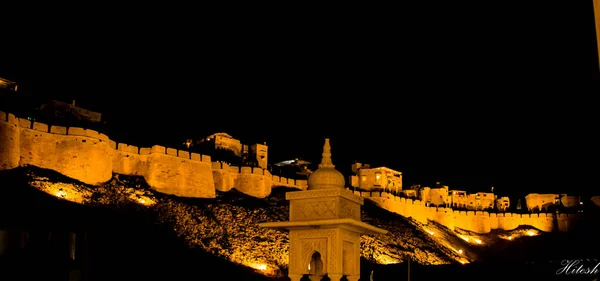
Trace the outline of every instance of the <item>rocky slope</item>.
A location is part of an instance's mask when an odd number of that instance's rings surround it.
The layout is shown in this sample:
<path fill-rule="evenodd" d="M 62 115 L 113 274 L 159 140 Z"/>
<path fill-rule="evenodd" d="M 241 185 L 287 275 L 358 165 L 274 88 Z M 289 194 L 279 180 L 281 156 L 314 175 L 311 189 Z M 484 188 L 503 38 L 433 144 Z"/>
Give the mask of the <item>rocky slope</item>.
<path fill-rule="evenodd" d="M 286 221 L 289 216 L 289 207 L 285 197 L 286 188 L 275 188 L 271 196 L 265 199 L 259 199 L 247 196 L 235 191 L 220 193 L 213 199 L 198 199 L 180 198 L 156 193 L 149 189 L 142 178 L 117 176 L 103 186 L 89 186 L 67 178 L 54 172 L 30 167 L 18 171 L 26 176 L 22 178 L 30 186 L 62 199 L 86 205 L 110 208 L 124 204 L 136 204 L 146 209 L 156 223 L 169 227 L 191 248 L 196 248 L 236 263 L 250 267 L 266 276 L 282 276 L 286 271 L 288 260 L 288 233 L 258 227 L 258 223 L 272 221 Z M 417 223 L 385 211 L 367 202 L 362 210 L 362 220 L 368 223 L 389 230 L 387 235 L 363 235 L 361 241 L 362 256 L 370 262 L 381 264 L 400 263 L 410 258 L 413 262 L 432 265 L 453 263 L 461 258 L 459 254 L 445 246 L 429 234 Z"/>

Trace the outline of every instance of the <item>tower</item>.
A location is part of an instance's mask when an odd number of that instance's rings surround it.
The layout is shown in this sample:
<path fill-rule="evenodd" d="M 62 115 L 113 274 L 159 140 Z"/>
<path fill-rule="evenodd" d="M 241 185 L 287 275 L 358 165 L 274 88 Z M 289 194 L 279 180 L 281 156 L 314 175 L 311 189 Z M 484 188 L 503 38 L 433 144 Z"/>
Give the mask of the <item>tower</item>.
<path fill-rule="evenodd" d="M 386 234 L 386 230 L 375 227 L 361 221 L 361 207 L 364 203 L 364 199 L 345 189 L 345 183 L 344 176 L 336 169 L 332 162 L 329 139 L 325 139 L 321 162 L 317 170 L 308 177 L 308 187 L 306 191 L 296 191 L 286 193 L 286 198 L 290 203 L 290 216 L 289 221 L 260 223 L 261 227 L 289 230 L 290 251 L 288 277 L 293 281 L 299 281 L 304 275 L 308 274 L 311 281 L 319 281 L 326 273 L 332 281 L 338 281 L 345 275 L 349 281 L 357 281 L 360 276 L 360 237 L 361 233 L 374 234 Z"/>

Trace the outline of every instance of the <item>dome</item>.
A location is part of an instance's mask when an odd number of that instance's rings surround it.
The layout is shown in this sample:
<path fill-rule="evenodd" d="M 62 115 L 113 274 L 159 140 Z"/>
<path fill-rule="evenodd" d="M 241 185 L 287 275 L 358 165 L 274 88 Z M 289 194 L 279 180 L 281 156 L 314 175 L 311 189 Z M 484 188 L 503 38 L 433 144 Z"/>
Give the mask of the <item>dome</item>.
<path fill-rule="evenodd" d="M 323 156 L 321 162 L 318 169 L 311 174 L 308 179 L 308 190 L 323 189 L 333 189 L 337 188 L 344 189 L 345 187 L 345 181 L 344 177 L 341 172 L 335 169 L 335 167 L 332 163 L 331 156 L 331 148 L 329 143 L 329 139 L 325 138 L 325 143 L 323 149 Z"/>

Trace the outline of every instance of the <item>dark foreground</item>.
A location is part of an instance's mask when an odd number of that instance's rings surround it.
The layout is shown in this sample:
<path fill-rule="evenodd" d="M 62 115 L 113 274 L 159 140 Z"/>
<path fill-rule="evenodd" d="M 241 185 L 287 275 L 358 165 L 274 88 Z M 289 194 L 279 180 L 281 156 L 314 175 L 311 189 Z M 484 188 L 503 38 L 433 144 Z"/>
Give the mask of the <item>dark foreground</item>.
<path fill-rule="evenodd" d="M 411 264 L 410 273 L 410 281 L 425 280 L 458 280 L 465 281 L 502 280 L 534 281 L 551 280 L 580 280 L 591 281 L 600 276 L 598 273 L 594 274 L 573 273 L 567 274 L 559 271 L 563 267 L 559 264 L 522 264 L 500 263 L 474 264 L 465 265 L 456 265 L 426 266 Z M 379 266 L 375 267 L 373 275 L 375 281 L 391 281 L 408 280 L 408 265 L 406 263 L 402 264 Z M 587 261 L 583 264 L 593 267 L 596 266 L 600 261 Z M 600 265 L 598 269 L 600 272 Z"/>
<path fill-rule="evenodd" d="M 81 205 L 58 199 L 36 189 L 26 186 L 19 186 L 23 181 L 6 176 L 5 171 L 0 171 L 0 188 L 3 192 L 0 196 L 0 281 L 42 280 L 53 281 L 73 281 L 196 280 L 273 280 L 258 274 L 252 269 L 235 264 L 197 249 L 189 249 L 175 236 L 175 232 L 153 222 L 149 212 L 136 205 L 124 205 L 111 208 L 101 208 Z M 72 241 L 76 248 L 71 252 L 72 246 Z"/>

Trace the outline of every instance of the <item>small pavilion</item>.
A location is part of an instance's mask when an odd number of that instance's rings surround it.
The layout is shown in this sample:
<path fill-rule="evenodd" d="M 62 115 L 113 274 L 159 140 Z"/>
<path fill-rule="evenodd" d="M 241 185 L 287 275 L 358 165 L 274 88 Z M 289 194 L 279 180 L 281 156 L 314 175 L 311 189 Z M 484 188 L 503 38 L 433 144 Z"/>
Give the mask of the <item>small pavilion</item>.
<path fill-rule="evenodd" d="M 360 277 L 360 234 L 386 234 L 387 230 L 378 228 L 361 221 L 361 207 L 364 203 L 364 199 L 345 189 L 345 180 L 343 175 L 336 169 L 332 162 L 330 142 L 326 137 L 321 162 L 317 170 L 309 175 L 307 191 L 296 191 L 286 193 L 286 199 L 290 201 L 289 221 L 260 223 L 261 227 L 285 230 L 289 232 L 289 268 L 288 277 L 293 281 L 299 281 L 307 273 L 311 281 L 319 281 L 326 275 L 333 281 L 338 281 L 344 276 L 350 281 L 358 281 Z"/>

